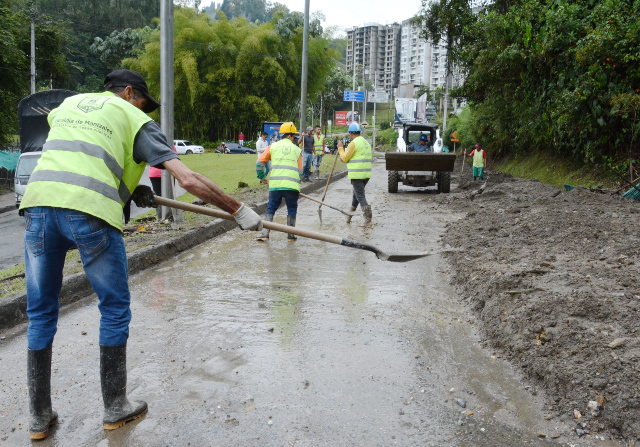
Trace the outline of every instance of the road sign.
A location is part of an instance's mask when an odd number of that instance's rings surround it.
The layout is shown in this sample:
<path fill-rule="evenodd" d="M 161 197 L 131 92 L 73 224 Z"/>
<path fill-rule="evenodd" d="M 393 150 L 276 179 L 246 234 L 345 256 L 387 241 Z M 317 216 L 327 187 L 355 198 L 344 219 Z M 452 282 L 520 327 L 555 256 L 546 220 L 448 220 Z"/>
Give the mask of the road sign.
<path fill-rule="evenodd" d="M 368 102 L 379 103 L 388 103 L 389 99 L 388 93 L 386 92 L 368 92 Z"/>
<path fill-rule="evenodd" d="M 345 90 L 344 93 L 344 101 L 355 102 L 364 102 L 365 98 L 365 92 L 363 91 L 353 91 Z"/>

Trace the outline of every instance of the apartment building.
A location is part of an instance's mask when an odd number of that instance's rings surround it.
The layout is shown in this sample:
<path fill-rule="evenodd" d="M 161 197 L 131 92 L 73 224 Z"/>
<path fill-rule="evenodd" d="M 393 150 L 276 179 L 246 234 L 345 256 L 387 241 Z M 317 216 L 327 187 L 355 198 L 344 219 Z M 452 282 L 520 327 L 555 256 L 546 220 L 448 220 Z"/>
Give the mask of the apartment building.
<path fill-rule="evenodd" d="M 425 41 L 420 35 L 421 29 L 410 22 L 410 20 L 402 21 L 399 82 L 402 84 L 427 85 L 429 89 L 433 90 L 439 87 L 443 87 L 446 79 L 446 74 L 447 52 L 444 41 L 440 41 L 438 45 L 434 45 L 429 41 Z"/>
<path fill-rule="evenodd" d="M 346 55 L 347 74 L 353 74 L 355 59 L 356 75 L 361 83 L 364 76 L 366 82 L 375 83 L 379 89 L 391 92 L 399 86 L 427 86 L 431 90 L 444 87 L 446 79 L 447 52 L 444 39 L 436 45 L 423 39 L 420 35 L 421 29 L 412 24 L 408 18 L 400 24 L 382 25 L 371 23 L 347 31 L 348 45 Z M 491 0 L 471 0 L 470 5 L 474 14 L 480 13 Z M 464 81 L 464 77 L 453 67 L 450 87 L 460 86 Z M 414 90 L 408 88 L 402 90 L 408 92 Z"/>
<path fill-rule="evenodd" d="M 398 84 L 401 26 L 396 23 L 389 25 L 381 25 L 373 23 L 368 23 L 361 27 L 355 27 L 347 32 L 348 47 L 346 53 L 346 68 L 348 74 L 353 74 L 355 65 L 355 75 L 359 82 L 368 82 L 376 85 L 379 90 L 392 91 Z"/>

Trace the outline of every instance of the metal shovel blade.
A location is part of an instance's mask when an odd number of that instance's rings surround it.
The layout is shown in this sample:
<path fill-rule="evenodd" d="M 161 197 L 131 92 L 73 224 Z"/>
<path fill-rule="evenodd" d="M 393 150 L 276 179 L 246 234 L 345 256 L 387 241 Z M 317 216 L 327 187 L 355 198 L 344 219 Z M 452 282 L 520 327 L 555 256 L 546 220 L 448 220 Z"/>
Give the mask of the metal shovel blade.
<path fill-rule="evenodd" d="M 371 245 L 344 238 L 341 244 L 348 247 L 370 251 L 376 254 L 377 258 L 384 261 L 395 262 L 406 262 L 437 254 L 449 252 L 457 252 L 462 250 L 460 249 L 447 249 L 429 252 L 418 252 L 414 251 L 398 252 L 393 252 L 387 253 Z"/>

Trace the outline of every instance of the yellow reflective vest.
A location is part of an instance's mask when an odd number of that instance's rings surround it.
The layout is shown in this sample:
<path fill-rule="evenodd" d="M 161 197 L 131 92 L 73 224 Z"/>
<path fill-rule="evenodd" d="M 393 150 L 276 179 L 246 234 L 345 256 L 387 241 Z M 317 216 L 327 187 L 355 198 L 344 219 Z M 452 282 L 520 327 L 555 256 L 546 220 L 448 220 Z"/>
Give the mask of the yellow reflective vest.
<path fill-rule="evenodd" d="M 484 167 L 484 152 L 481 148 L 480 150 L 476 149 L 474 150 L 473 161 L 473 167 Z"/>
<path fill-rule="evenodd" d="M 355 148 L 355 153 L 351 159 L 347 161 L 348 179 L 364 179 L 371 178 L 372 166 L 373 161 L 372 156 L 372 150 L 370 145 L 362 136 L 358 136 L 353 141 Z"/>
<path fill-rule="evenodd" d="M 142 126 L 152 120 L 144 112 L 111 92 L 94 94 L 80 94 L 68 98 L 48 115 L 48 121 L 51 129 L 43 148 L 43 153 L 29 181 L 20 209 L 38 206 L 46 206 L 78 210 L 103 220 L 122 231 L 122 209 L 137 185 L 144 171 L 146 163 L 135 163 L 133 159 L 133 146 L 136 135 Z"/>
<path fill-rule="evenodd" d="M 288 189 L 300 191 L 300 171 L 298 167 L 298 160 L 301 154 L 302 149 L 291 142 L 288 138 L 285 138 L 271 145 L 270 153 L 271 157 L 271 169 L 269 175 L 269 189 Z"/>
<path fill-rule="evenodd" d="M 321 134 L 319 138 L 318 136 L 314 134 L 313 136 L 314 140 L 314 145 L 315 155 L 323 155 L 323 151 L 325 136 Z"/>

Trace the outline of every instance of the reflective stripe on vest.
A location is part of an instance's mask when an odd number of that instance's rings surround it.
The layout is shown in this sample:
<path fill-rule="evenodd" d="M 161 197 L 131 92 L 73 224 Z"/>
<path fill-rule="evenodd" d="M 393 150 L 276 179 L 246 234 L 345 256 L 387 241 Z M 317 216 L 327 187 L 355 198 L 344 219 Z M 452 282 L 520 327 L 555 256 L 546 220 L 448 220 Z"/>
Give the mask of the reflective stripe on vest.
<path fill-rule="evenodd" d="M 323 135 L 319 138 L 314 134 L 313 136 L 314 140 L 314 144 L 315 154 L 318 155 L 323 155 L 323 149 L 325 136 Z"/>
<path fill-rule="evenodd" d="M 473 166 L 476 167 L 484 167 L 484 156 L 483 158 L 484 153 L 483 150 L 476 150 L 474 151 L 473 162 Z"/>
<path fill-rule="evenodd" d="M 347 162 L 348 178 L 351 179 L 364 179 L 371 178 L 372 164 L 373 163 L 371 146 L 369 144 L 361 135 L 353 140 L 356 149 L 353 157 Z"/>
<path fill-rule="evenodd" d="M 298 167 L 298 160 L 301 154 L 302 150 L 288 139 L 283 139 L 271 145 L 270 151 L 272 164 L 269 176 L 269 189 L 288 189 L 300 191 L 300 171 Z"/>
<path fill-rule="evenodd" d="M 131 193 L 125 184 L 122 180 L 124 170 L 118 163 L 113 156 L 104 150 L 102 147 L 81 141 L 52 140 L 45 143 L 42 151 L 56 150 L 83 153 L 101 159 L 118 180 L 119 184 L 117 193 L 120 200 L 125 203 L 129 200 Z M 89 186 L 92 183 L 85 180 L 81 184 L 73 181 L 65 182 L 63 177 L 57 175 L 54 180 L 46 179 L 42 176 L 35 177 L 41 181 L 55 181 L 82 186 L 102 194 L 109 198 L 113 196 L 104 193 L 104 186 L 110 187 L 102 182 L 95 180 L 99 185 L 94 188 Z M 49 171 L 53 173 L 59 171 Z"/>
<path fill-rule="evenodd" d="M 31 177 L 21 204 L 21 209 L 36 206 L 46 206 L 78 210 L 103 220 L 114 227 L 122 229 L 122 208 L 129 199 L 144 171 L 146 163 L 136 163 L 133 159 L 133 148 L 135 137 L 142 126 L 151 120 L 145 113 L 113 93 L 106 92 L 98 94 L 80 94 L 68 98 L 48 115 L 48 120 L 51 129 L 41 157 Z"/>

